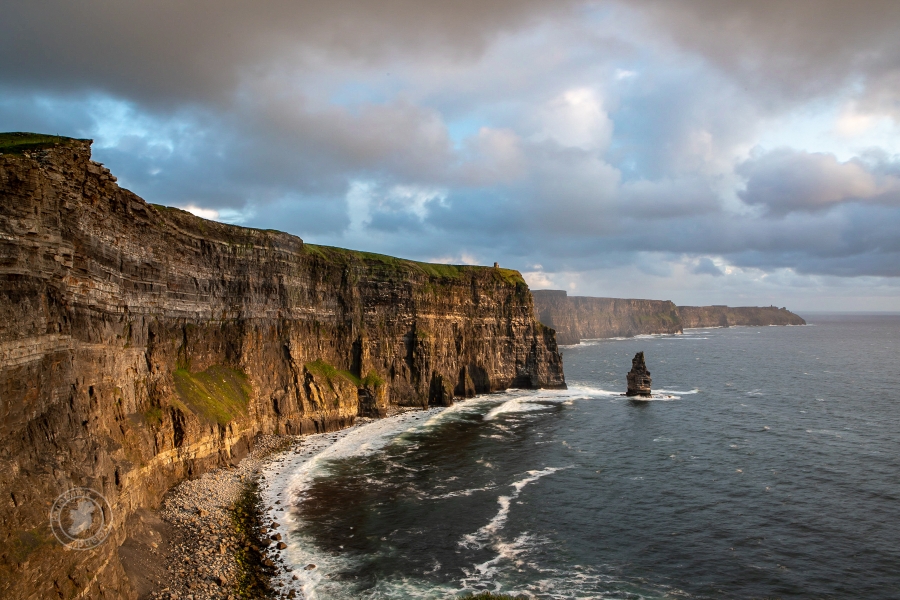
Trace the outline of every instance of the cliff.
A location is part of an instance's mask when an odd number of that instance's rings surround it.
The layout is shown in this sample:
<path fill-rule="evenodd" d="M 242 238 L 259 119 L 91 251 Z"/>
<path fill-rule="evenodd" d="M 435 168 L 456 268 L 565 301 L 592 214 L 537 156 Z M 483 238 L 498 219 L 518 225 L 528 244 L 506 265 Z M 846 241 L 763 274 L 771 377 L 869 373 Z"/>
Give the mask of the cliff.
<path fill-rule="evenodd" d="M 43 137 L 21 138 L 0 135 L 0 598 L 134 598 L 118 557 L 127 515 L 140 507 L 157 506 L 166 490 L 181 480 L 242 458 L 258 433 L 327 431 L 346 426 L 358 415 L 381 415 L 391 405 L 447 404 L 458 398 L 513 387 L 564 387 L 563 369 L 553 332 L 535 321 L 531 293 L 518 272 L 506 269 L 428 264 L 308 244 L 286 233 L 241 228 L 203 220 L 180 210 L 151 205 L 119 186 L 106 168 L 90 160 L 90 141 Z M 67 551 L 51 534 L 47 513 L 58 494 L 78 485 L 102 492 L 112 507 L 114 530 L 95 550 Z"/>
<path fill-rule="evenodd" d="M 700 307 L 676 306 L 670 301 L 602 298 L 570 296 L 563 290 L 533 290 L 535 315 L 541 323 L 556 330 L 557 340 L 559 344 L 576 344 L 583 339 L 627 337 L 643 334 L 665 334 L 682 333 L 684 328 L 746 326 L 789 325 L 806 325 L 805 320 L 784 308 L 768 307 L 742 307 L 712 306 Z"/>
<path fill-rule="evenodd" d="M 631 337 L 642 334 L 665 333 L 682 333 L 682 325 L 675 305 L 670 301 L 604 298 L 569 296 L 562 290 L 533 290 L 536 315 L 541 323 L 556 330 L 557 340 L 559 344 L 577 344 L 582 339 L 590 339 L 620 337 Z"/>
<path fill-rule="evenodd" d="M 714 305 L 701 307 L 685 306 L 679 306 L 678 311 L 685 328 L 744 326 L 795 325 L 805 325 L 806 323 L 804 319 L 784 308 L 768 307 L 733 307 Z"/>

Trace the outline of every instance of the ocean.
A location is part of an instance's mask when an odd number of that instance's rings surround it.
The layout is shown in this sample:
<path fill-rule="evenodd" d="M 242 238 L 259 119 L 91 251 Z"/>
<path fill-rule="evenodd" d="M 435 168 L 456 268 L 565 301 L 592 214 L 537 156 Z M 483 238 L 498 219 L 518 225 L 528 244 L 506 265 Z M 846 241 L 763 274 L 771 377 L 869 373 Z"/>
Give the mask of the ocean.
<path fill-rule="evenodd" d="M 280 510 L 289 531 L 287 556 L 297 569 L 307 599 L 457 598 L 484 590 L 541 599 L 758 598 L 900 599 L 900 316 L 821 315 L 810 318 L 810 326 L 687 330 L 683 335 L 588 341 L 562 349 L 569 390 L 508 391 L 357 427 L 339 441 L 300 463 L 280 462 L 281 479 L 271 481 L 268 494 L 285 502 Z M 655 393 L 650 402 L 635 402 L 621 396 L 633 354 L 644 350 Z"/>

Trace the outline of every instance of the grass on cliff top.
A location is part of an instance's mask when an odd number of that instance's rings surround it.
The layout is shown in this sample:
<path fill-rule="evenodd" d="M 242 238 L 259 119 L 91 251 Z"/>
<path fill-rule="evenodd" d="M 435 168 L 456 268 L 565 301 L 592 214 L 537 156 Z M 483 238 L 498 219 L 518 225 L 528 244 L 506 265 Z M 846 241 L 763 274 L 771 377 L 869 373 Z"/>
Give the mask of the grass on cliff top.
<path fill-rule="evenodd" d="M 526 283 L 517 270 L 500 268 L 495 269 L 483 266 L 460 265 L 420 262 L 376 253 L 325 246 L 304 243 L 304 251 L 330 262 L 345 265 L 357 260 L 371 266 L 379 267 L 387 271 L 407 272 L 419 272 L 433 277 L 445 279 L 458 279 L 467 273 L 482 271 L 490 271 L 495 273 L 500 279 L 509 284 L 513 285 Z"/>
<path fill-rule="evenodd" d="M 75 142 L 86 142 L 91 140 L 85 140 L 60 136 L 23 132 L 8 132 L 6 133 L 0 133 L 0 153 L 13 154 L 20 154 L 27 151 L 36 150 L 59 145 L 70 145 Z"/>
<path fill-rule="evenodd" d="M 219 365 L 215 365 L 201 372 L 193 373 L 186 369 L 177 369 L 174 373 L 176 391 L 179 397 L 191 411 L 210 421 L 214 421 L 221 425 L 225 425 L 235 418 L 247 414 L 247 409 L 252 392 L 247 376 L 242 372 Z"/>
<path fill-rule="evenodd" d="M 372 271 L 388 277 L 400 277 L 411 274 L 423 274 L 436 279 L 451 280 L 458 280 L 466 274 L 490 274 L 498 280 L 512 286 L 527 285 L 518 270 L 483 266 L 457 265 L 421 262 L 375 253 L 307 243 L 303 241 L 302 250 L 307 255 L 316 257 L 332 265 L 344 268 L 354 264 L 362 264 Z M 156 204 L 150 204 L 159 212 L 188 222 L 205 236 L 213 233 L 219 238 L 232 243 L 253 243 L 246 236 L 251 233 L 285 233 L 271 229 L 260 229 L 220 223 L 202 218 L 180 208 Z"/>

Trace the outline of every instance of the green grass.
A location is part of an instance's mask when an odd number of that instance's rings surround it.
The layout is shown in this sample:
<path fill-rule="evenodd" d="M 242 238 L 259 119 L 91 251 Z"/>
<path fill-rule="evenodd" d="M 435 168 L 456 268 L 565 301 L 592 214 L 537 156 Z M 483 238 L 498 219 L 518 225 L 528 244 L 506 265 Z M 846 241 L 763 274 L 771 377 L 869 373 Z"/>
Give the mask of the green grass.
<path fill-rule="evenodd" d="M 465 276 L 493 277 L 495 281 L 522 289 L 527 289 L 526 283 L 519 272 L 513 269 L 493 268 L 480 266 L 440 264 L 416 261 L 375 253 L 307 243 L 303 242 L 302 252 L 308 256 L 315 257 L 329 264 L 345 269 L 349 267 L 364 267 L 365 272 L 378 278 L 391 279 L 407 279 L 411 276 L 426 276 L 431 280 L 424 283 L 426 293 L 435 294 L 441 293 L 441 283 L 461 281 Z M 239 226 L 215 224 L 215 233 L 218 238 L 226 236 L 230 230 L 235 235 L 234 244 L 244 244 L 248 250 L 254 246 L 249 239 L 238 238 L 236 234 L 262 233 L 275 231 L 238 227 Z M 210 233 L 206 230 L 214 225 L 181 209 L 154 204 L 154 208 L 173 217 L 187 219 L 205 235 Z"/>
<path fill-rule="evenodd" d="M 238 567 L 236 591 L 237 597 L 243 599 L 275 598 L 272 582 L 276 570 L 264 564 L 265 554 L 261 542 L 263 536 L 260 531 L 264 524 L 262 520 L 263 505 L 258 482 L 254 480 L 245 485 L 237 501 L 231 511 L 232 524 L 239 543 L 233 555 Z"/>
<path fill-rule="evenodd" d="M 152 407 L 144 413 L 144 418 L 147 423 L 153 426 L 158 426 L 161 424 L 163 416 L 163 412 L 161 408 L 157 407 Z"/>
<path fill-rule="evenodd" d="M 215 365 L 201 372 L 193 373 L 181 367 L 174 372 L 175 385 L 178 396 L 192 412 L 210 421 L 225 425 L 237 417 L 246 415 L 252 389 L 245 373 L 219 365 Z"/>
<path fill-rule="evenodd" d="M 82 140 L 60 136 L 23 132 L 9 132 L 7 133 L 0 133 L 0 153 L 13 154 L 21 154 L 27 151 L 42 149 L 58 145 L 70 145 L 75 142 L 86 142 L 91 140 Z"/>
<path fill-rule="evenodd" d="M 305 365 L 306 369 L 314 374 L 324 378 L 328 381 L 330 386 L 334 389 L 333 381 L 340 377 L 358 387 L 362 387 L 362 382 L 359 377 L 348 371 L 338 369 L 324 360 L 319 359 Z"/>
<path fill-rule="evenodd" d="M 309 244 L 304 244 L 304 251 L 309 254 L 324 259 L 329 262 L 344 265 L 357 261 L 362 262 L 369 266 L 379 267 L 386 270 L 402 272 L 418 271 L 434 277 L 449 279 L 457 279 L 467 270 L 472 268 L 464 265 L 451 265 L 426 263 L 404 259 L 376 253 L 352 250 L 334 247 Z"/>
<path fill-rule="evenodd" d="M 412 273 L 420 273 L 437 279 L 450 280 L 457 280 L 468 274 L 482 273 L 491 273 L 500 281 L 512 285 L 525 285 L 524 280 L 519 272 L 513 269 L 493 268 L 481 266 L 458 265 L 431 263 L 409 260 L 381 254 L 304 243 L 304 250 L 307 254 L 321 258 L 333 264 L 345 266 L 355 262 L 360 262 L 369 267 L 374 267 L 386 273 L 394 273 L 401 275 Z"/>
<path fill-rule="evenodd" d="M 334 381 L 338 378 L 342 378 L 358 388 L 363 387 L 376 387 L 385 384 L 384 379 L 379 376 L 376 371 L 370 370 L 366 376 L 362 378 L 358 377 L 349 371 L 338 369 L 324 360 L 319 359 L 305 365 L 306 369 L 312 373 L 327 380 L 334 391 Z"/>
<path fill-rule="evenodd" d="M 385 384 L 385 380 L 378 375 L 374 370 L 370 370 L 368 374 L 361 380 L 362 387 L 377 387 Z"/>

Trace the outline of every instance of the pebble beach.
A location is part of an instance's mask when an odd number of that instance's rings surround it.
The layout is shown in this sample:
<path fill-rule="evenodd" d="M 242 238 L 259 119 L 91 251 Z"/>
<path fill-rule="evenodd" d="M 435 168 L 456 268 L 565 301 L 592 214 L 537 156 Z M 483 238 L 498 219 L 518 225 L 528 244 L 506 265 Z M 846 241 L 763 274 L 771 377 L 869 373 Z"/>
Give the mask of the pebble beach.
<path fill-rule="evenodd" d="M 159 577 L 155 579 L 156 589 L 141 597 L 157 600 L 235 600 L 249 597 L 304 598 L 303 589 L 316 565 L 292 565 L 286 558 L 286 515 L 290 502 L 286 495 L 291 475 L 307 462 L 355 431 L 376 420 L 361 417 L 353 426 L 339 431 L 299 436 L 259 436 L 250 454 L 236 466 L 220 468 L 178 485 L 168 493 L 158 514 L 166 524 L 167 538 L 161 548 L 150 550 L 158 561 Z M 391 422 L 392 428 L 417 420 L 434 411 L 405 408 L 394 410 L 390 416 L 379 421 Z M 252 506 L 248 506 L 248 490 L 253 490 Z M 248 590 L 248 577 L 256 587 Z"/>

